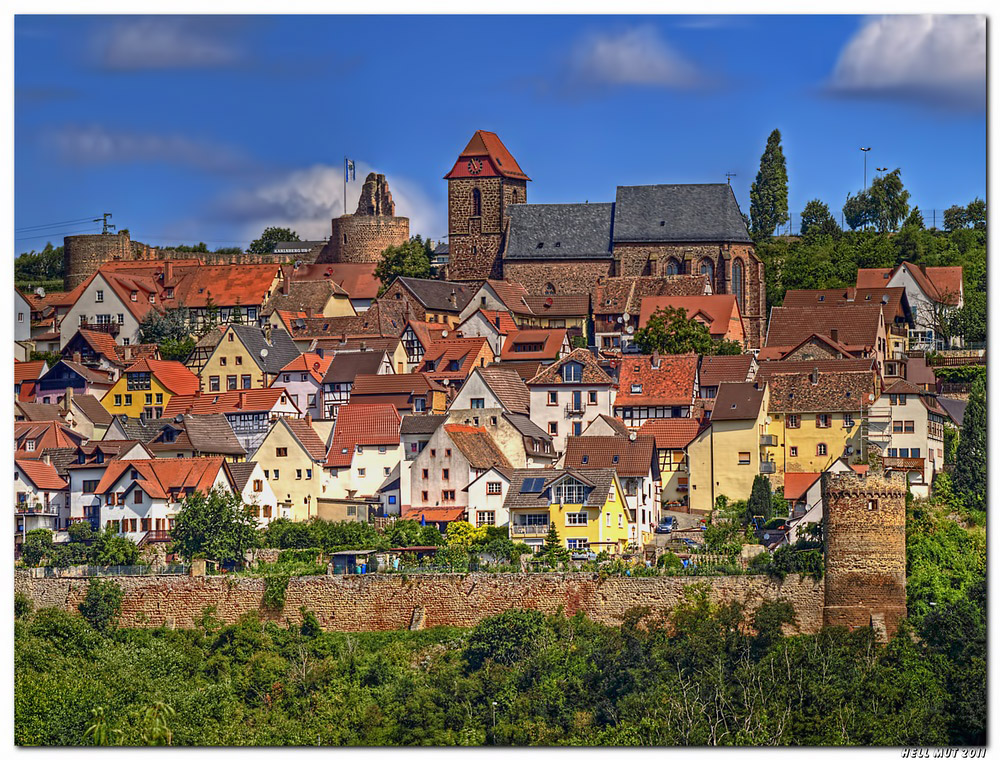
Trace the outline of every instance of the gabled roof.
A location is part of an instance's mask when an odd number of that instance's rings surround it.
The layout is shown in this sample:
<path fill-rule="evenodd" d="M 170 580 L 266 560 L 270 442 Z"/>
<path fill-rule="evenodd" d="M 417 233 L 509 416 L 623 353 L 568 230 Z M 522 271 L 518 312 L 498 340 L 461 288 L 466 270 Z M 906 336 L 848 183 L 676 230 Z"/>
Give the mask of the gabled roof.
<path fill-rule="evenodd" d="M 135 470 L 139 475 L 138 483 L 150 497 L 178 499 L 191 492 L 207 493 L 211 488 L 224 464 L 223 457 L 195 457 L 193 458 L 169 458 L 142 460 L 113 460 L 109 462 L 95 492 L 100 495 L 108 493 L 128 471 Z"/>
<path fill-rule="evenodd" d="M 404 287 L 416 298 L 419 303 L 429 310 L 458 313 L 462 311 L 474 294 L 474 289 L 466 285 L 440 280 L 423 279 L 407 277 L 397 277 L 393 282 L 397 282 Z M 451 301 L 454 294 L 454 303 Z"/>
<path fill-rule="evenodd" d="M 453 381 L 464 380 L 473 370 L 483 348 L 489 346 L 487 339 L 483 337 L 457 338 L 448 338 L 432 342 L 426 350 L 417 371 L 429 375 L 437 380 L 448 380 Z M 448 369 L 452 362 L 456 363 L 456 369 Z"/>
<path fill-rule="evenodd" d="M 692 242 L 699 241 L 752 243 L 738 204 L 731 188 L 726 184 L 713 184 L 676 184 L 633 186 L 618 186 L 616 194 L 614 221 L 614 242 Z"/>
<path fill-rule="evenodd" d="M 348 404 L 340 408 L 329 451 L 326 457 L 325 466 L 337 468 L 350 466 L 357 445 L 397 446 L 400 441 L 401 417 L 395 406 L 388 404 Z"/>
<path fill-rule="evenodd" d="M 76 334 L 90 346 L 93 351 L 112 364 L 119 364 L 120 360 L 117 351 L 118 347 L 113 337 L 108 333 L 83 329 L 79 329 Z M 73 340 L 72 336 L 61 354 L 65 357 L 72 358 L 72 354 L 68 349 Z"/>
<path fill-rule="evenodd" d="M 541 362 L 537 360 L 519 361 L 508 360 L 503 362 L 502 364 L 495 362 L 487 366 L 493 367 L 502 366 L 506 369 L 512 370 L 518 374 L 522 381 L 526 382 L 536 376 L 543 366 Z"/>
<path fill-rule="evenodd" d="M 230 462 L 226 461 L 224 465 L 233 484 L 233 488 L 236 493 L 240 493 L 245 489 L 247 484 L 252 476 L 255 469 L 260 466 L 258 462 Z"/>
<path fill-rule="evenodd" d="M 864 288 L 848 287 L 848 288 L 817 290 L 787 290 L 781 304 L 786 307 L 833 306 L 850 306 L 879 304 L 885 307 L 886 318 L 890 321 L 896 318 L 905 316 L 909 308 L 904 287 L 886 287 Z"/>
<path fill-rule="evenodd" d="M 23 362 L 19 361 L 15 361 L 14 368 L 14 380 L 15 384 L 40 378 L 47 370 L 47 364 L 45 360 Z"/>
<path fill-rule="evenodd" d="M 36 459 L 41 457 L 42 449 L 75 447 L 80 445 L 86 438 L 57 421 L 31 422 L 14 422 L 15 457 L 19 459 L 23 457 Z M 27 451 L 27 441 L 34 441 L 34 451 Z"/>
<path fill-rule="evenodd" d="M 684 309 L 688 319 L 697 319 L 706 324 L 713 338 L 723 338 L 735 323 L 741 322 L 735 296 L 730 293 L 720 295 L 696 296 L 655 296 L 642 298 L 638 327 L 643 327 L 657 310 L 671 308 Z"/>
<path fill-rule="evenodd" d="M 386 352 L 392 357 L 401 342 L 399 337 L 387 337 L 372 335 L 361 335 L 359 336 L 348 336 L 342 339 L 336 338 L 318 339 L 313 346 L 314 350 L 327 352 L 332 351 L 338 354 L 373 352 L 379 354 Z"/>
<path fill-rule="evenodd" d="M 113 384 L 112 375 L 114 374 L 109 370 L 103 370 L 92 368 L 76 362 L 67 359 L 63 359 L 51 368 L 54 369 L 59 365 L 57 364 L 62 364 L 84 379 L 89 384 L 104 385 L 109 386 Z"/>
<path fill-rule="evenodd" d="M 808 491 L 820 478 L 823 473 L 813 472 L 806 472 L 792 473 L 786 472 L 784 475 L 784 488 L 783 495 L 786 500 L 796 501 L 805 497 Z"/>
<path fill-rule="evenodd" d="M 566 340 L 567 329 L 522 329 L 510 334 L 504 343 L 500 355 L 501 360 L 533 359 L 546 360 L 552 360 L 556 359 Z M 517 350 L 528 345 L 542 344 L 539 350 Z"/>
<path fill-rule="evenodd" d="M 572 436 L 567 438 L 563 466 L 569 468 L 596 467 L 609 467 L 614 468 L 619 477 L 642 477 L 658 473 L 655 437 L 647 435 L 639 435 L 633 440 L 620 436 L 588 436 L 582 437 Z"/>
<path fill-rule="evenodd" d="M 608 426 L 614 431 L 614 435 L 629 436 L 631 431 L 621 418 L 605 414 L 598 414 L 583 431 L 584 435 L 588 435 L 587 431 L 596 423 L 600 420 Z M 592 432 L 590 435 L 594 435 Z"/>
<path fill-rule="evenodd" d="M 124 374 L 136 372 L 148 372 L 172 394 L 192 394 L 200 390 L 200 380 L 185 365 L 177 361 L 156 360 L 143 358 L 125 369 Z"/>
<path fill-rule="evenodd" d="M 314 461 L 321 462 L 325 460 L 327 452 L 326 446 L 313 427 L 310 418 L 295 419 L 286 417 L 280 417 L 277 424 L 284 424 L 298 441 L 303 449 Z"/>
<path fill-rule="evenodd" d="M 19 458 L 15 460 L 15 464 L 34 485 L 38 490 L 49 491 L 63 490 L 69 487 L 67 482 L 60 476 L 53 465 L 40 460 Z"/>
<path fill-rule="evenodd" d="M 165 301 L 169 304 L 181 304 L 188 308 L 206 308 L 210 302 L 218 306 L 232 307 L 238 305 L 243 308 L 260 306 L 268 300 L 270 289 L 279 271 L 279 264 L 227 264 L 223 265 L 208 265 L 187 269 L 174 287 L 174 297 Z"/>
<path fill-rule="evenodd" d="M 605 468 L 550 469 L 544 468 L 524 468 L 512 470 L 510 483 L 504 503 L 506 509 L 533 508 L 547 512 L 549 504 L 548 492 L 548 484 L 567 475 L 573 476 L 592 487 L 586 496 L 586 507 L 599 509 L 604 506 L 616 477 L 615 469 Z M 524 481 L 529 478 L 538 479 L 533 487 L 527 490 L 523 490 Z"/>
<path fill-rule="evenodd" d="M 617 397 L 614 403 L 615 408 L 638 406 L 667 406 L 690 405 L 694 397 L 695 382 L 699 357 L 694 354 L 651 356 L 646 355 L 622 357 L 620 366 Z"/>
<path fill-rule="evenodd" d="M 963 424 L 964 415 L 968 402 L 963 400 L 939 396 L 937 400 L 939 404 L 954 424 L 959 427 Z"/>
<path fill-rule="evenodd" d="M 358 374 L 355 378 L 351 396 L 352 402 L 356 398 L 366 395 L 377 394 L 410 394 L 423 395 L 432 390 L 444 391 L 445 388 L 424 373 L 409 373 L 407 374 L 389 374 L 385 375 L 367 374 Z"/>
<path fill-rule="evenodd" d="M 237 438 L 229 422 L 223 414 L 200 414 L 198 415 L 184 415 L 183 424 L 189 440 L 194 450 L 204 453 L 241 455 L 247 453 Z"/>
<path fill-rule="evenodd" d="M 544 368 L 533 378 L 527 382 L 529 386 L 548 385 L 561 385 L 566 384 L 562 375 L 562 367 L 571 362 L 575 362 L 582 365 L 580 382 L 575 384 L 587 385 L 598 384 L 613 384 L 613 379 L 602 367 L 593 353 L 584 348 L 577 348 L 554 363 Z"/>
<path fill-rule="evenodd" d="M 883 395 L 900 395 L 907 394 L 920 396 L 925 395 L 933 395 L 928 391 L 923 390 L 903 379 L 898 379 L 891 383 L 887 383 L 887 387 L 882 391 Z"/>
<path fill-rule="evenodd" d="M 770 390 L 769 410 L 778 413 L 791 413 L 814 412 L 820 413 L 853 412 L 860 414 L 862 406 L 868 407 L 872 400 L 868 397 L 874 394 L 874 377 L 868 372 L 834 372 L 819 372 L 818 382 L 814 384 L 810 373 L 773 375 L 768 382 Z M 713 420 L 717 418 L 719 407 L 717 400 Z"/>
<path fill-rule="evenodd" d="M 551 295 L 530 295 L 523 297 L 531 315 L 543 317 L 557 317 L 590 316 L 590 294 L 564 293 Z"/>
<path fill-rule="evenodd" d="M 746 420 L 756 419 L 759 415 L 764 395 L 764 390 L 755 388 L 753 383 L 736 383 L 724 382 L 719 385 L 711 418 L 712 421 Z M 773 405 L 773 389 L 771 397 Z"/>
<path fill-rule="evenodd" d="M 97 397 L 89 394 L 74 394 L 72 401 L 91 422 L 96 425 L 110 425 L 113 418 L 110 412 L 102 405 Z"/>
<path fill-rule="evenodd" d="M 530 393 L 525 383 L 515 371 L 499 366 L 491 365 L 486 367 L 476 368 L 475 370 L 498 399 L 507 411 L 519 414 L 528 414 L 530 407 Z"/>
<path fill-rule="evenodd" d="M 656 296 L 697 296 L 711 294 L 709 277 L 700 273 L 690 275 L 612 277 L 595 285 L 592 299 L 594 315 L 617 315 L 627 313 L 634 317 L 639 316 L 642 298 Z"/>
<path fill-rule="evenodd" d="M 261 309 L 261 316 L 266 317 L 276 310 L 322 314 L 330 300 L 338 296 L 349 298 L 347 291 L 335 282 L 329 279 L 319 280 L 297 280 L 287 279 L 287 267 L 286 270 L 286 283 L 289 291 L 286 295 L 283 288 L 275 291 Z"/>
<path fill-rule="evenodd" d="M 923 292 L 934 301 L 947 304 L 957 304 L 958 298 L 962 291 L 963 270 L 961 266 L 935 267 L 926 267 L 903 261 L 896 269 L 885 268 L 859 269 L 857 276 L 857 288 L 884 288 L 900 269 L 906 269 Z"/>
<path fill-rule="evenodd" d="M 794 307 L 774 307 L 771 311 L 765 346 L 770 347 L 795 346 L 814 334 L 828 336 L 851 350 L 865 350 L 876 346 L 882 309 L 881 305 L 857 305 L 852 308 Z M 837 330 L 837 337 L 833 338 L 831 330 Z"/>
<path fill-rule="evenodd" d="M 760 364 L 754 379 L 761 385 L 777 374 L 787 374 L 808 373 L 817 368 L 821 373 L 830 372 L 875 372 L 875 357 L 863 357 L 865 358 L 837 359 L 810 361 L 806 360 L 784 361 L 765 361 Z"/>
<path fill-rule="evenodd" d="M 115 425 L 120 428 L 126 440 L 137 441 L 147 444 L 159 435 L 167 421 L 173 415 L 165 414 L 165 419 L 149 419 L 131 418 L 124 414 L 113 415 L 111 424 Z M 169 401 L 165 412 L 169 410 Z"/>
<path fill-rule="evenodd" d="M 237 337 L 247 349 L 259 369 L 270 374 L 277 374 L 285 366 L 300 355 L 300 351 L 293 341 L 285 331 L 278 329 L 272 329 L 269 340 L 265 337 L 263 329 L 251 326 L 233 324 L 228 327 L 234 331 Z M 267 352 L 266 356 L 260 357 L 263 350 Z"/>
<path fill-rule="evenodd" d="M 785 362 L 785 357 L 790 356 L 808 344 L 821 344 L 834 353 L 837 359 L 847 360 L 856 358 L 852 352 L 852 348 L 839 341 L 820 333 L 810 333 L 793 346 L 770 346 L 762 348 L 758 353 L 758 359 L 765 363 L 778 361 Z M 859 350 L 855 346 L 854 351 Z M 804 361 L 802 360 L 790 360 L 794 361 Z"/>
<path fill-rule="evenodd" d="M 507 335 L 511 333 L 517 332 L 518 328 L 510 312 L 505 310 L 488 310 L 480 308 L 479 310 L 469 317 L 469 319 L 476 315 L 480 315 L 499 335 Z"/>
<path fill-rule="evenodd" d="M 699 385 L 704 386 L 716 386 L 721 382 L 746 382 L 753 366 L 754 358 L 750 353 L 732 356 L 728 355 L 714 356 L 706 356 L 702 358 L 699 374 Z"/>
<path fill-rule="evenodd" d="M 474 157 L 488 158 L 495 172 L 506 177 L 528 181 L 530 178 L 525 175 L 513 157 L 499 138 L 495 133 L 482 130 L 477 130 L 465 148 L 461 153 L 455 166 L 449 173 L 445 175 L 445 179 L 470 176 L 464 165 L 467 158 Z"/>
<path fill-rule="evenodd" d="M 278 374 L 290 373 L 297 372 L 297 373 L 308 372 L 317 383 L 322 383 L 331 365 L 334 360 L 334 356 L 321 356 L 315 353 L 307 352 L 298 356 L 280 369 Z"/>
<path fill-rule="evenodd" d="M 402 416 L 400 431 L 400 435 L 432 435 L 437 429 L 442 424 L 447 420 L 448 415 L 444 414 L 440 415 L 428 414 L 407 414 Z"/>
<path fill-rule="evenodd" d="M 216 394 L 197 394 L 172 396 L 164 410 L 164 417 L 171 418 L 183 414 L 223 414 L 245 412 L 265 412 L 273 410 L 287 391 L 282 387 L 263 388 L 228 391 Z"/>
<path fill-rule="evenodd" d="M 374 275 L 378 262 L 367 263 L 328 263 L 304 264 L 295 269 L 285 268 L 286 276 L 291 275 L 292 281 L 323 280 L 334 282 L 350 295 L 351 299 L 369 300 L 377 298 L 380 282 Z"/>
<path fill-rule="evenodd" d="M 425 349 L 433 342 L 445 338 L 444 333 L 449 332 L 447 324 L 441 323 L 433 323 L 414 320 L 408 320 L 407 327 L 412 331 L 419 342 Z"/>
<path fill-rule="evenodd" d="M 448 436 L 474 469 L 486 469 L 496 466 L 511 468 L 510 463 L 489 434 L 484 428 L 457 424 L 445 424 L 444 429 Z"/>
<path fill-rule="evenodd" d="M 523 437 L 551 443 L 551 436 L 531 420 L 527 414 L 508 413 L 504 413 L 503 416 Z M 555 456 L 555 452 L 550 449 L 547 455 L 545 451 L 532 452 L 533 455 L 539 455 L 544 456 L 548 455 Z"/>
<path fill-rule="evenodd" d="M 614 214 L 614 203 L 578 203 L 573 204 L 512 204 L 508 208 L 510 223 L 504 258 L 512 260 L 583 259 L 612 259 L 611 233 Z"/>
<path fill-rule="evenodd" d="M 25 418 L 21 421 L 32 422 L 47 422 L 51 421 L 62 422 L 63 418 L 63 409 L 61 404 L 48 404 L 36 402 L 15 401 L 15 419 L 19 416 Z"/>
<path fill-rule="evenodd" d="M 384 351 L 366 351 L 351 353 L 338 353 L 332 357 L 322 381 L 326 384 L 343 383 L 354 383 L 357 375 L 376 375 L 386 355 Z"/>
<path fill-rule="evenodd" d="M 639 429 L 639 434 L 643 436 L 650 435 L 655 438 L 657 449 L 672 449 L 677 450 L 684 449 L 692 442 L 699 432 L 701 426 L 697 419 L 690 417 L 688 418 L 676 418 L 652 419 L 645 421 Z"/>

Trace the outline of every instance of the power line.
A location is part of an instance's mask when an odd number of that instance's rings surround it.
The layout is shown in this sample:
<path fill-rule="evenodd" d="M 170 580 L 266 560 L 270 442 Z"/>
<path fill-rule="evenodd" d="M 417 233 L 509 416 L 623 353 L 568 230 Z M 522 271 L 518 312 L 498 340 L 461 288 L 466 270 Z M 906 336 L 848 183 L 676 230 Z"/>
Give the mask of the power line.
<path fill-rule="evenodd" d="M 15 232 L 23 232 L 52 227 L 59 227 L 67 225 L 73 225 L 85 222 L 99 222 L 101 218 L 95 218 L 92 216 L 84 218 L 44 224 L 23 226 L 19 228 L 15 228 Z"/>
<path fill-rule="evenodd" d="M 17 237 L 14 239 L 19 241 L 41 239 L 52 239 L 53 237 L 66 236 L 90 231 L 93 228 L 87 227 L 77 229 L 68 229 L 64 230 L 48 231 L 43 234 L 31 236 L 23 236 Z"/>

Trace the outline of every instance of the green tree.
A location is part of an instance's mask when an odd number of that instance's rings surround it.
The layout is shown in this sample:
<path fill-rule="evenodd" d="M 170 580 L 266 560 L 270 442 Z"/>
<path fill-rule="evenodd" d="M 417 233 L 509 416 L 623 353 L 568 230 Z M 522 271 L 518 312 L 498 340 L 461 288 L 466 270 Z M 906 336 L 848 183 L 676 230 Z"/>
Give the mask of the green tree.
<path fill-rule="evenodd" d="M 175 716 L 175 710 L 165 703 L 158 701 L 148 708 L 145 713 L 142 728 L 141 739 L 144 746 L 171 746 L 173 735 L 167 720 Z"/>
<path fill-rule="evenodd" d="M 560 562 L 567 562 L 570 558 L 570 552 L 561 542 L 555 522 L 551 523 L 542 548 L 539 552 L 538 556 L 553 567 Z"/>
<path fill-rule="evenodd" d="M 381 283 L 379 294 L 385 291 L 395 277 L 400 276 L 416 278 L 429 278 L 431 273 L 430 265 L 432 253 L 429 240 L 425 241 L 418 235 L 401 245 L 388 247 L 383 252 L 375 270 L 375 276 Z"/>
<path fill-rule="evenodd" d="M 974 229 L 981 230 L 986 230 L 986 203 L 978 197 L 969 203 L 966 209 L 966 215 L 967 221 Z"/>
<path fill-rule="evenodd" d="M 20 283 L 49 280 L 62 280 L 65 274 L 64 263 L 64 251 L 63 246 L 54 247 L 51 242 L 47 242 L 44 248 L 39 252 L 31 251 L 17 256 L 14 261 L 14 275 L 15 283 Z"/>
<path fill-rule="evenodd" d="M 88 559 L 92 564 L 102 566 L 127 566 L 140 564 L 141 551 L 135 542 L 122 535 L 116 533 L 108 526 L 105 530 L 95 535 L 88 554 Z"/>
<path fill-rule="evenodd" d="M 45 360 L 48 367 L 51 368 L 62 359 L 62 355 L 58 352 L 52 351 L 31 351 L 29 359 L 33 361 Z"/>
<path fill-rule="evenodd" d="M 168 338 L 158 345 L 162 359 L 178 361 L 182 363 L 186 362 L 195 349 L 196 341 L 190 337 L 182 339 Z"/>
<path fill-rule="evenodd" d="M 968 225 L 968 212 L 967 207 L 954 205 L 944 211 L 943 216 L 943 225 L 945 230 L 949 232 L 964 228 Z"/>
<path fill-rule="evenodd" d="M 672 354 L 695 353 L 699 355 L 739 355 L 743 350 L 737 342 L 726 340 L 717 341 L 712 337 L 708 327 L 702 323 L 688 318 L 686 309 L 682 308 L 667 307 L 666 309 L 659 309 L 650 316 L 646 325 L 635 333 L 634 342 L 643 353 L 651 354 L 655 351 L 664 354 Z"/>
<path fill-rule="evenodd" d="M 447 545 L 451 547 L 459 547 L 467 549 L 471 549 L 476 546 L 481 545 L 485 542 L 487 531 L 485 526 L 476 527 L 466 521 L 454 521 L 448 524 L 446 537 Z"/>
<path fill-rule="evenodd" d="M 145 315 L 139 325 L 138 338 L 140 343 L 161 345 L 168 341 L 186 341 L 190 337 L 189 314 L 187 308 L 171 308 L 162 313 L 152 309 Z"/>
<path fill-rule="evenodd" d="M 241 563 L 247 550 L 254 548 L 258 541 L 256 521 L 238 494 L 215 488 L 207 494 L 194 493 L 185 497 L 171 532 L 175 549 L 182 557 L 189 560 L 197 554 L 220 563 L 232 562 Z"/>
<path fill-rule="evenodd" d="M 544 616 L 536 610 L 512 609 L 496 615 L 485 618 L 474 628 L 465 652 L 466 661 L 472 669 L 479 669 L 489 660 L 503 665 L 511 666 L 526 659 L 531 653 L 541 648 L 549 636 Z"/>
<path fill-rule="evenodd" d="M 288 228 L 272 227 L 267 227 L 263 232 L 261 237 L 251 242 L 247 250 L 248 253 L 256 255 L 268 255 L 273 254 L 277 243 L 282 242 L 286 242 L 299 241 L 300 239 L 297 233 Z"/>
<path fill-rule="evenodd" d="M 914 206 L 910 213 L 907 217 L 902 226 L 905 229 L 909 228 L 923 230 L 925 229 L 925 224 L 923 216 L 918 207 Z"/>
<path fill-rule="evenodd" d="M 986 383 L 984 377 L 980 377 L 973 384 L 964 416 L 956 454 L 956 462 L 953 479 L 955 492 L 960 497 L 967 508 L 981 510 L 986 509 L 987 461 L 987 428 Z"/>
<path fill-rule="evenodd" d="M 747 523 L 753 517 L 762 516 L 766 522 L 774 518 L 774 503 L 772 497 L 772 491 L 770 482 L 766 475 L 757 474 L 754 479 L 746 511 Z"/>
<path fill-rule="evenodd" d="M 761 157 L 759 170 L 750 189 L 750 225 L 752 237 L 759 239 L 772 236 L 776 228 L 789 220 L 788 207 L 788 180 L 785 159 L 782 151 L 780 130 L 776 129 L 769 135 L 765 149 Z"/>
<path fill-rule="evenodd" d="M 813 199 L 806 204 L 801 215 L 800 235 L 804 237 L 820 235 L 836 235 L 841 231 L 827 205 L 818 199 Z"/>
<path fill-rule="evenodd" d="M 874 220 L 874 211 L 870 197 L 866 190 L 855 195 L 849 193 L 842 209 L 845 222 L 850 229 L 855 230 L 869 226 Z"/>
<path fill-rule="evenodd" d="M 29 531 L 25 534 L 21 549 L 21 558 L 28 567 L 38 567 L 44 559 L 51 554 L 53 547 L 53 536 L 52 531 L 40 528 Z"/>
<path fill-rule="evenodd" d="M 117 620 L 121 610 L 123 595 L 121 588 L 112 580 L 91 579 L 84 600 L 77 606 L 81 615 L 97 632 L 107 633 L 117 625 Z"/>
<path fill-rule="evenodd" d="M 872 217 L 878 231 L 883 233 L 897 229 L 900 223 L 906 218 L 909 211 L 909 201 L 910 193 L 904 188 L 898 168 L 873 180 L 868 192 L 869 202 L 872 208 Z"/>

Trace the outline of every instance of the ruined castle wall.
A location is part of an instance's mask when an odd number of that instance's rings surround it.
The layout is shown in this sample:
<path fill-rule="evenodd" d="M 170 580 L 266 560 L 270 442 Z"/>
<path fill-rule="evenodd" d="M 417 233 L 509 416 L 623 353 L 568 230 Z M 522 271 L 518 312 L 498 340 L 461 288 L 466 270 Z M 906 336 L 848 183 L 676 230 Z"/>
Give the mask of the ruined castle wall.
<path fill-rule="evenodd" d="M 277 612 L 263 607 L 264 579 L 243 577 L 120 577 L 112 579 L 125 591 L 121 623 L 126 626 L 160 626 L 193 627 L 205 608 L 214 606 L 216 618 L 231 624 L 247 613 L 256 612 L 264 619 L 301 621 L 300 606 L 313 611 L 326 631 L 381 631 L 445 625 L 472 627 L 484 618 L 512 608 L 524 608 L 569 615 L 581 611 L 595 621 L 617 626 L 629 608 L 648 605 L 655 614 L 669 611 L 684 598 L 684 589 L 694 583 L 708 584 L 717 603 L 740 602 L 752 613 L 765 600 L 789 601 L 796 613 L 795 627 L 788 632 L 815 633 L 822 627 L 824 583 L 791 576 L 779 584 L 764 576 L 606 578 L 584 573 L 521 574 L 449 574 L 338 576 L 310 576 L 290 579 L 283 611 Z M 39 579 L 22 570 L 15 572 L 15 590 L 29 596 L 37 607 L 57 607 L 74 613 L 87 592 L 87 579 Z"/>
<path fill-rule="evenodd" d="M 115 235 L 95 234 L 68 236 L 64 238 L 64 289 L 68 291 L 85 281 L 91 275 L 105 262 L 115 260 L 131 260 L 133 256 L 133 247 L 128 233 L 124 231 Z"/>
<path fill-rule="evenodd" d="M 382 253 L 387 247 L 401 245 L 409 240 L 409 219 L 404 217 L 386 216 L 346 215 L 332 220 L 332 234 L 329 242 L 317 258 L 317 263 L 376 263 L 380 261 Z"/>

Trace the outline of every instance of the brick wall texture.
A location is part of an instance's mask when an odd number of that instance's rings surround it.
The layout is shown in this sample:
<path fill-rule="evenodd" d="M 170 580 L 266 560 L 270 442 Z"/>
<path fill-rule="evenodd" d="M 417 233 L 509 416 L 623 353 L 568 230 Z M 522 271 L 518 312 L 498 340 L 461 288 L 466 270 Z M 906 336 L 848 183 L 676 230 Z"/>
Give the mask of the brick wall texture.
<path fill-rule="evenodd" d="M 263 619 L 301 621 L 300 606 L 312 610 L 325 630 L 352 632 L 394 630 L 445 625 L 471 627 L 486 617 L 513 608 L 527 608 L 555 614 L 561 607 L 566 616 L 581 611 L 596 621 L 616 626 L 630 607 L 647 606 L 655 613 L 670 610 L 682 599 L 685 585 L 708 582 L 714 599 L 720 602 L 739 601 L 752 611 L 766 600 L 786 600 L 796 609 L 796 624 L 789 632 L 816 633 L 823 624 L 824 583 L 790 576 L 781 584 L 762 576 L 624 578 L 620 577 L 601 578 L 594 574 L 455 574 L 339 576 L 307 576 L 289 580 L 284 608 L 277 612 L 261 606 L 266 582 L 260 578 L 163 576 L 113 578 L 124 590 L 122 624 L 137 627 L 171 626 L 192 629 L 206 607 L 215 607 L 215 616 L 230 624 L 248 612 L 258 612 Z M 27 570 L 15 572 L 15 590 L 28 595 L 37 607 L 55 607 L 75 612 L 86 593 L 88 580 L 31 578 Z"/>

